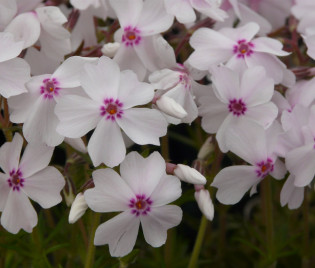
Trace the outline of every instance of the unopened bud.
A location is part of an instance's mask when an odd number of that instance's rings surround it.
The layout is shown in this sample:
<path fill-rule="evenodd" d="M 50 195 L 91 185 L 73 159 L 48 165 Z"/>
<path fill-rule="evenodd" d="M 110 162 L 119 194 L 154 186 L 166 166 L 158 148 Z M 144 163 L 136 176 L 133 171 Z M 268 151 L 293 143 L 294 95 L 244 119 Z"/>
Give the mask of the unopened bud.
<path fill-rule="evenodd" d="M 157 107 L 163 112 L 168 115 L 179 119 L 182 119 L 187 116 L 187 113 L 181 105 L 171 98 L 164 95 L 162 95 L 156 102 Z"/>
<path fill-rule="evenodd" d="M 206 160 L 209 156 L 214 150 L 214 146 L 212 142 L 212 136 L 211 136 L 207 138 L 207 139 L 202 146 L 199 151 L 198 154 L 197 158 L 202 160 Z"/>
<path fill-rule="evenodd" d="M 83 216 L 88 207 L 83 194 L 81 193 L 79 193 L 76 197 L 72 204 L 70 211 L 68 220 L 70 224 L 72 224 L 76 222 L 77 220 Z"/>
<path fill-rule="evenodd" d="M 120 47 L 120 43 L 116 42 L 112 43 L 108 43 L 103 46 L 101 50 L 102 54 L 108 57 L 114 57 L 116 53 Z"/>
<path fill-rule="evenodd" d="M 197 170 L 190 167 L 186 165 L 180 164 L 179 163 L 174 171 L 174 173 L 179 179 L 188 183 L 195 184 L 206 184 L 206 178 L 200 173 Z"/>
<path fill-rule="evenodd" d="M 212 220 L 214 216 L 214 208 L 210 195 L 209 191 L 205 189 L 200 189 L 202 190 L 196 191 L 194 195 L 200 210 L 203 214 L 208 220 L 212 221 Z"/>

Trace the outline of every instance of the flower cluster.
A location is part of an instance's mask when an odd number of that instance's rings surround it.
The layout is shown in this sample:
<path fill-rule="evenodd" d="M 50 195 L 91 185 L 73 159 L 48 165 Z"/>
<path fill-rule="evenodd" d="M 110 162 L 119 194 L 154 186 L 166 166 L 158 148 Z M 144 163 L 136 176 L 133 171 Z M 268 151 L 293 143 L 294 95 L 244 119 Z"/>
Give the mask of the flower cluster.
<path fill-rule="evenodd" d="M 312 183 L 315 173 L 315 96 L 313 70 L 310 66 L 300 70 L 289 59 L 292 52 L 297 52 L 300 65 L 306 65 L 308 58 L 297 51 L 299 42 L 304 41 L 308 57 L 315 59 L 315 4 L 311 1 L 285 0 L 281 1 L 219 0 L 73 0 L 66 6 L 57 1 L 0 1 L 0 92 L 3 111 L 0 120 L 8 141 L 0 148 L 0 193 L 1 225 L 10 232 L 17 233 L 21 228 L 30 233 L 37 222 L 37 215 L 27 196 L 47 209 L 61 202 L 61 191 L 65 185 L 65 179 L 56 168 L 48 166 L 55 147 L 67 143 L 90 164 L 92 176 L 79 186 L 82 191 L 73 202 L 69 220 L 73 224 L 89 208 L 96 212 L 122 212 L 96 228 L 94 245 L 108 244 L 111 256 L 123 256 L 131 252 L 135 244 L 140 223 L 147 243 L 156 248 L 165 243 L 168 229 L 178 225 L 182 218 L 182 211 L 177 205 L 167 205 L 181 196 L 181 180 L 195 185 L 195 199 L 201 211 L 207 219 L 212 220 L 215 212 L 208 190 L 217 188 L 216 199 L 223 204 L 236 204 L 249 190 L 251 195 L 257 192 L 257 185 L 268 176 L 278 179 L 287 178 L 280 195 L 281 206 L 287 205 L 291 209 L 298 208 L 303 202 L 304 188 Z M 192 168 L 186 165 L 169 163 L 168 155 L 152 152 L 146 159 L 132 149 L 150 145 L 160 146 L 160 138 L 166 138 L 169 125 L 188 124 L 199 124 L 213 139 L 203 147 Z M 244 161 L 244 165 L 233 165 L 217 171 L 212 182 L 204 177 L 206 164 L 214 146 L 222 153 L 231 152 Z M 291 40 L 288 35 L 275 38 L 278 28 L 285 24 L 293 31 Z M 19 157 L 23 144 L 22 134 L 27 143 L 21 162 Z M 177 30 L 184 32 L 183 36 L 173 36 Z M 18 127 L 12 141 L 12 126 Z M 94 18 L 103 22 L 101 27 Z M 115 171 L 120 165 L 120 175 Z"/>

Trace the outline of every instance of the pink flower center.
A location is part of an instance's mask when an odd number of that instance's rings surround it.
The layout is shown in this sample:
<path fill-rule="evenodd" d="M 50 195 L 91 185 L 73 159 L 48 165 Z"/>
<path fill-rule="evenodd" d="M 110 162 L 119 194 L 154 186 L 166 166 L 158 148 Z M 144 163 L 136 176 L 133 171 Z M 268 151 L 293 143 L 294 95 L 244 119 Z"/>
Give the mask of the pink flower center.
<path fill-rule="evenodd" d="M 122 41 L 127 47 L 130 46 L 138 45 L 141 40 L 140 31 L 135 27 L 129 26 L 124 28 L 124 33 L 122 37 Z"/>
<path fill-rule="evenodd" d="M 233 50 L 234 54 L 237 54 L 237 57 L 240 58 L 244 58 L 246 56 L 250 56 L 253 52 L 252 48 L 254 47 L 254 44 L 250 42 L 246 42 L 246 40 L 244 39 L 237 41 L 238 44 L 236 45 L 234 45 Z"/>
<path fill-rule="evenodd" d="M 145 198 L 147 197 L 143 194 L 144 195 L 136 195 L 136 198 L 132 198 L 129 202 L 129 206 L 131 209 L 131 213 L 137 216 L 142 215 L 147 215 L 147 213 L 151 210 L 151 206 L 153 202 L 150 198 Z"/>
<path fill-rule="evenodd" d="M 229 112 L 230 112 L 234 113 L 232 114 L 236 116 L 244 115 L 247 109 L 246 105 L 245 104 L 242 100 L 243 99 L 231 99 L 228 106 Z"/>
<path fill-rule="evenodd" d="M 14 192 L 15 190 L 19 191 L 21 189 L 19 188 L 24 186 L 24 184 L 23 184 L 25 180 L 26 179 L 22 178 L 22 172 L 18 169 L 16 172 L 14 168 L 13 170 L 10 171 L 10 177 L 7 181 L 9 185 L 9 187 L 12 187 Z"/>
<path fill-rule="evenodd" d="M 256 172 L 257 176 L 261 178 L 263 178 L 269 174 L 269 173 L 273 171 L 274 167 L 274 165 L 272 159 L 268 158 L 267 159 L 266 161 L 262 161 L 256 164 L 257 167 Z"/>
<path fill-rule="evenodd" d="M 53 97 L 53 95 L 59 95 L 59 93 L 58 93 L 60 89 L 58 86 L 59 83 L 56 78 L 50 79 L 46 78 L 48 79 L 44 79 L 43 82 L 42 86 L 40 88 L 40 92 L 44 97 L 45 98 L 52 99 Z"/>
<path fill-rule="evenodd" d="M 122 106 L 123 108 L 123 103 L 121 103 L 118 99 L 114 100 L 113 98 L 108 98 L 103 101 L 104 105 L 103 104 L 100 108 L 101 113 L 100 111 L 101 116 L 105 116 L 106 119 L 109 120 L 115 121 L 116 117 L 120 119 L 123 113 Z"/>

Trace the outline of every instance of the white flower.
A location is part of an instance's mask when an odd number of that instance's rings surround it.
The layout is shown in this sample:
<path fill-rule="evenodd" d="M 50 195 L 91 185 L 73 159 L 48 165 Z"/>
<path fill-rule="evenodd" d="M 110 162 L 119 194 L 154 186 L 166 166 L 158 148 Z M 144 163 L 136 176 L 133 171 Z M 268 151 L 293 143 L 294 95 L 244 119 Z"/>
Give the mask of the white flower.
<path fill-rule="evenodd" d="M 64 136 L 72 138 L 77 138 L 81 137 L 91 130 L 95 128 L 88 145 L 88 152 L 95 166 L 104 163 L 111 167 L 115 166 L 122 162 L 126 153 L 126 149 L 120 128 L 124 131 L 127 136 L 136 143 L 141 145 L 148 144 L 160 145 L 159 138 L 167 133 L 167 123 L 162 114 L 156 110 L 145 108 L 133 108 L 134 106 L 146 104 L 153 99 L 154 91 L 150 84 L 139 82 L 135 73 L 128 70 L 121 72 L 116 62 L 104 56 L 99 59 L 98 65 L 86 64 L 81 77 L 82 86 L 88 96 L 86 97 L 71 95 L 66 96 L 57 103 L 55 111 L 60 121 L 57 127 L 57 131 Z"/>
<path fill-rule="evenodd" d="M 45 146 L 33 146 L 29 144 L 25 149 L 22 159 L 19 161 L 21 151 L 23 143 L 23 139 L 19 134 L 15 134 L 12 142 L 5 143 L 0 149 L 0 166 L 4 173 L 0 173 L 0 211 L 2 211 L 1 220 L 2 226 L 8 231 L 15 234 L 22 228 L 27 232 L 32 232 L 33 227 L 37 225 L 37 214 L 28 197 L 35 201 L 44 208 L 49 208 L 56 205 L 61 202 L 62 198 L 60 192 L 64 186 L 65 182 L 61 174 L 56 168 L 48 166 L 53 153 L 54 148 Z"/>
<path fill-rule="evenodd" d="M 180 181 L 175 177 L 170 175 L 166 175 L 165 168 L 165 162 L 159 153 L 155 152 L 145 159 L 136 152 L 132 152 L 126 156 L 120 167 L 120 177 L 113 169 L 99 169 L 93 172 L 93 177 L 95 188 L 86 190 L 85 193 L 85 199 L 89 207 L 96 212 L 123 212 L 101 225 L 96 230 L 94 241 L 94 245 L 100 245 L 109 244 L 110 255 L 118 257 L 126 255 L 132 250 L 135 244 L 140 223 L 141 223 L 145 240 L 153 247 L 159 247 L 165 243 L 167 236 L 167 230 L 179 224 L 182 218 L 182 211 L 178 206 L 172 205 L 165 205 L 180 197 L 181 193 Z"/>

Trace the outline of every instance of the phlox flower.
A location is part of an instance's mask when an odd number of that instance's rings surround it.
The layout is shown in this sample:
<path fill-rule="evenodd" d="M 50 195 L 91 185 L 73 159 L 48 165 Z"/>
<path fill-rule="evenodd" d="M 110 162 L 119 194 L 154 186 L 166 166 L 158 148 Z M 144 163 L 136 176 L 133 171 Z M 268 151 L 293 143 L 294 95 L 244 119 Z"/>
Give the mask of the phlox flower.
<path fill-rule="evenodd" d="M 225 140 L 225 134 L 232 124 L 236 127 L 240 119 L 253 120 L 266 129 L 270 126 L 277 116 L 278 110 L 275 104 L 270 101 L 274 91 L 274 86 L 272 78 L 267 78 L 263 67 L 255 67 L 247 69 L 242 76 L 228 68 L 223 66 L 213 69 L 212 79 L 214 91 L 203 92 L 204 96 L 199 98 L 200 107 L 199 108 L 199 114 L 202 118 L 202 126 L 205 131 L 209 133 L 217 133 L 216 138 L 220 147 L 221 151 L 226 152 L 228 151 Z"/>
<path fill-rule="evenodd" d="M 46 74 L 32 77 L 26 84 L 28 92 L 17 96 L 11 97 L 8 101 L 10 109 L 10 120 L 15 123 L 24 123 L 23 128 L 23 133 L 26 140 L 30 143 L 45 144 L 49 146 L 57 146 L 64 140 L 64 136 L 60 135 L 56 130 L 57 125 L 59 121 L 54 112 L 56 102 L 67 94 L 80 91 L 79 87 L 80 83 L 79 78 L 81 70 L 86 62 L 92 62 L 97 59 L 91 58 L 85 58 L 76 56 L 69 58 L 58 67 L 53 74 Z"/>
<path fill-rule="evenodd" d="M 0 173 L 0 211 L 2 211 L 1 220 L 2 226 L 8 231 L 15 234 L 22 228 L 27 232 L 32 232 L 33 227 L 37 225 L 37 214 L 30 201 L 29 198 L 35 201 L 42 207 L 46 209 L 56 205 L 61 202 L 62 198 L 60 192 L 64 186 L 65 182 L 62 175 L 56 168 L 48 166 L 53 153 L 54 148 L 50 147 L 37 145 L 35 146 L 29 144 L 25 149 L 22 159 L 20 161 L 20 155 L 23 143 L 23 139 L 20 134 L 15 134 L 12 142 L 6 142 L 0 149 L 0 166 L 4 173 Z"/>
<path fill-rule="evenodd" d="M 113 169 L 98 169 L 92 173 L 95 188 L 86 190 L 84 194 L 86 202 L 91 209 L 97 212 L 122 212 L 110 220 L 100 225 L 95 232 L 94 245 L 101 245 L 108 244 L 111 255 L 117 257 L 123 256 L 129 253 L 135 245 L 140 223 L 142 227 L 145 241 L 154 247 L 159 247 L 165 243 L 167 236 L 167 230 L 179 224 L 182 218 L 182 210 L 177 206 L 167 204 L 179 198 L 181 194 L 181 188 L 179 179 L 171 175 L 166 175 L 166 167 L 164 159 L 156 152 L 152 154 L 147 158 L 144 158 L 136 152 L 130 152 L 120 166 L 120 176 Z"/>
<path fill-rule="evenodd" d="M 24 85 L 30 78 L 30 68 L 26 61 L 22 59 L 17 57 L 21 52 L 23 48 L 23 42 L 15 42 L 13 34 L 5 32 L 0 32 L 0 93 L 3 97 L 8 98 L 12 96 L 21 94 L 27 90 Z"/>
<path fill-rule="evenodd" d="M 166 31 L 172 24 L 173 20 L 173 16 L 166 13 L 164 6 L 163 1 L 159 0 L 110 0 L 110 4 L 115 11 L 121 27 L 115 34 L 115 41 L 122 43 L 115 56 L 114 59 L 119 65 L 122 70 L 130 69 L 137 73 L 139 80 L 143 80 L 146 74 L 146 70 L 148 69 L 152 71 L 156 69 L 156 65 L 159 60 L 160 55 L 157 54 L 155 46 L 156 46 L 156 36 L 160 33 Z"/>
<path fill-rule="evenodd" d="M 251 165 L 232 166 L 222 169 L 215 177 L 211 185 L 219 189 L 216 194 L 216 198 L 223 204 L 234 204 L 239 202 L 246 192 L 251 189 L 250 195 L 256 192 L 256 185 L 269 174 L 277 179 L 283 178 L 286 172 L 284 164 L 278 159 L 274 152 L 274 148 L 276 143 L 275 135 L 277 132 L 271 126 L 267 131 L 255 122 L 247 120 L 242 120 L 238 123 L 240 127 L 228 130 L 226 135 L 229 149 L 234 153 L 250 164 Z"/>
<path fill-rule="evenodd" d="M 57 130 L 60 134 L 70 138 L 77 138 L 81 137 L 91 130 L 95 128 L 88 145 L 88 152 L 95 167 L 102 163 L 111 167 L 115 166 L 122 162 L 126 153 L 125 145 L 120 128 L 124 131 L 127 136 L 136 143 L 141 145 L 146 144 L 160 145 L 159 138 L 167 133 L 167 123 L 162 114 L 157 110 L 145 108 L 133 108 L 134 106 L 146 104 L 152 100 L 154 95 L 154 90 L 152 86 L 146 83 L 139 82 L 135 73 L 129 70 L 121 72 L 116 62 L 104 56 L 99 59 L 98 65 L 88 64 L 84 64 L 84 70 L 81 74 L 81 84 L 88 97 L 69 95 L 62 98 L 56 105 L 55 111 L 60 121 L 58 125 Z"/>
<path fill-rule="evenodd" d="M 207 28 L 200 28 L 193 34 L 190 40 L 190 44 L 195 50 L 187 61 L 194 67 L 201 70 L 208 70 L 214 65 L 218 65 L 224 63 L 228 67 L 236 71 L 243 72 L 249 67 L 262 66 L 266 69 L 267 76 L 273 78 L 275 84 L 281 83 L 287 86 L 294 84 L 295 78 L 292 72 L 285 68 L 287 67 L 275 56 L 286 56 L 290 54 L 282 50 L 282 44 L 278 41 L 274 39 L 266 37 L 253 38 L 259 31 L 259 25 L 255 23 L 247 23 L 246 25 L 236 28 L 223 28 L 217 31 Z"/>

